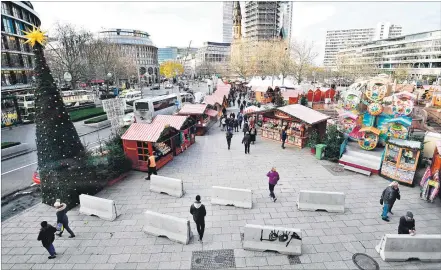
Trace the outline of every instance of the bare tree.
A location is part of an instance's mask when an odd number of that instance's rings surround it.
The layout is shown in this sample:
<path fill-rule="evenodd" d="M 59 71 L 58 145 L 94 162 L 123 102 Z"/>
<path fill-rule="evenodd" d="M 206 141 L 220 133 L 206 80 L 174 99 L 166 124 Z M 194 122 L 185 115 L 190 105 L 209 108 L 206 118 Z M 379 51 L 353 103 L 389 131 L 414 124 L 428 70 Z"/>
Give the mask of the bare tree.
<path fill-rule="evenodd" d="M 313 42 L 310 43 L 305 41 L 293 41 L 292 46 L 292 55 L 295 63 L 294 70 L 294 77 L 297 81 L 300 84 L 307 71 L 308 67 L 312 65 L 314 60 L 319 54 L 315 51 L 315 47 Z"/>
<path fill-rule="evenodd" d="M 60 71 L 57 72 L 69 72 L 72 77 L 71 85 L 74 89 L 78 81 L 87 77 L 88 72 L 88 68 L 86 53 L 88 44 L 90 43 L 93 37 L 90 32 L 83 30 L 77 30 L 74 25 L 57 23 L 54 33 L 51 36 L 52 42 L 48 45 L 49 56 L 54 67 Z"/>
<path fill-rule="evenodd" d="M 229 64 L 232 75 L 237 75 L 242 78 L 246 80 L 251 74 L 252 69 L 249 61 L 251 52 L 250 42 L 246 40 L 239 40 L 233 42 L 231 46 L 230 60 Z"/>

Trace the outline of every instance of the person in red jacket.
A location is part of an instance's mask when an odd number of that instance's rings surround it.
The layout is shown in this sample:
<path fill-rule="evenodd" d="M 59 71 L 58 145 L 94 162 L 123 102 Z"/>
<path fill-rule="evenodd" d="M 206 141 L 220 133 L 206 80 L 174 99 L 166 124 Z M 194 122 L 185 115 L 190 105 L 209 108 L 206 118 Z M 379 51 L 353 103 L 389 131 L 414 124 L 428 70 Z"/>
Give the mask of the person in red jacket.
<path fill-rule="evenodd" d="M 274 190 L 275 184 L 276 186 L 279 179 L 279 175 L 278 172 L 277 172 L 275 167 L 272 167 L 271 171 L 267 173 L 267 177 L 269 178 L 269 185 L 270 195 L 268 195 L 272 198 L 273 202 L 276 202 L 277 198 L 275 197 Z"/>

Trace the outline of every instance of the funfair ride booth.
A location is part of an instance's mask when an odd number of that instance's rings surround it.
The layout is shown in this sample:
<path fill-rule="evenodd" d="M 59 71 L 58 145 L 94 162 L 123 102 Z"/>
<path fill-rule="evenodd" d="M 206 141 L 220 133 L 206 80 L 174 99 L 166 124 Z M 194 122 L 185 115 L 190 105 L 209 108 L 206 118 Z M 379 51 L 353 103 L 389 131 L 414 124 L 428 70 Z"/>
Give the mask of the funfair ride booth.
<path fill-rule="evenodd" d="M 301 148 L 305 147 L 307 142 L 308 136 L 315 129 L 319 135 L 323 137 L 326 132 L 326 127 L 329 116 L 326 115 L 302 105 L 296 104 L 276 108 L 266 111 L 257 111 L 260 115 L 258 120 L 262 120 L 263 124 L 261 128 L 261 137 L 281 142 L 282 129 L 288 126 L 286 144 Z"/>
<path fill-rule="evenodd" d="M 441 173 L 440 175 L 441 167 L 441 140 L 436 142 L 436 148 L 434 149 L 434 153 L 432 158 L 431 163 L 426 170 L 420 182 L 421 191 L 420 198 L 429 202 L 433 203 L 436 197 L 438 196 L 440 188 L 440 183 Z"/>

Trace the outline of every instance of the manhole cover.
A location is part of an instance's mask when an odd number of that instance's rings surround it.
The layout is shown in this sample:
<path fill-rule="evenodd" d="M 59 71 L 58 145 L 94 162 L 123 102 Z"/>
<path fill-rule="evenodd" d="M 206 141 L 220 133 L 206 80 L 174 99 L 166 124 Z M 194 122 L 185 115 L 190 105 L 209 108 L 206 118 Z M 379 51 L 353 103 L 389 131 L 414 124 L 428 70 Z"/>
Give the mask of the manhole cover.
<path fill-rule="evenodd" d="M 196 270 L 215 269 L 236 268 L 235 262 L 234 251 L 233 249 L 223 249 L 221 250 L 194 251 L 192 253 L 192 260 L 191 269 Z"/>
<path fill-rule="evenodd" d="M 337 172 L 343 172 L 344 170 L 344 168 L 340 166 L 334 166 L 330 169 L 332 169 L 332 171 Z"/>
<path fill-rule="evenodd" d="M 361 253 L 357 253 L 352 256 L 352 259 L 355 265 L 361 270 L 379 270 L 380 268 L 378 263 L 371 257 L 366 254 Z"/>

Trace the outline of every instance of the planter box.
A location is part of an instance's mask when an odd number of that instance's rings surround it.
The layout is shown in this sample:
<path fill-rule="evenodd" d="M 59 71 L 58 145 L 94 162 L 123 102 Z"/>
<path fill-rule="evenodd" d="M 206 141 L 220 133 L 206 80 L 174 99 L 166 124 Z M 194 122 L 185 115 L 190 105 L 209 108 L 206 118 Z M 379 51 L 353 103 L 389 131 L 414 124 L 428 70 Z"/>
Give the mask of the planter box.
<path fill-rule="evenodd" d="M 86 126 L 90 127 L 99 128 L 103 127 L 110 126 L 110 120 L 105 120 L 97 123 L 87 124 L 83 124 Z"/>
<path fill-rule="evenodd" d="M 8 159 L 8 158 L 19 155 L 24 154 L 32 150 L 31 149 L 29 145 L 30 144 L 25 143 L 21 143 L 21 144 L 14 146 L 9 147 L 1 150 L 2 161 L 3 160 Z"/>

